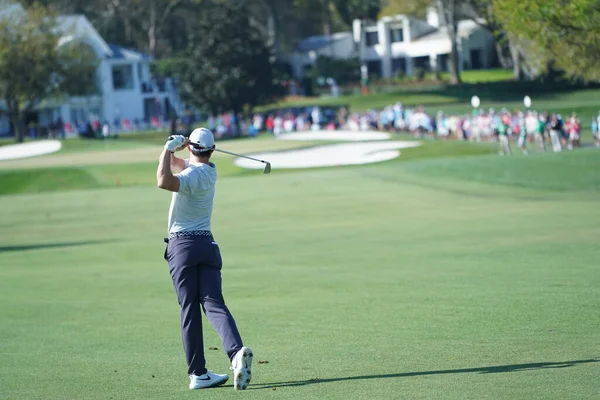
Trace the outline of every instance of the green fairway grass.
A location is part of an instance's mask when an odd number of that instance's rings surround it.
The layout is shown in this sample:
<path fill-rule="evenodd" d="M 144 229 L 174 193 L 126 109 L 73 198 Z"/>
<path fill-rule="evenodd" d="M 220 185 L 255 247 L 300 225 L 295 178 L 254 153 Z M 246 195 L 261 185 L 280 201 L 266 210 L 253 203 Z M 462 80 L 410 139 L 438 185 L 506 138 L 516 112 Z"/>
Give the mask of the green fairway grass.
<path fill-rule="evenodd" d="M 514 74 L 513 70 L 509 69 L 485 69 L 483 70 L 469 70 L 461 72 L 461 78 L 462 82 L 467 83 L 492 82 L 496 82 L 509 81 L 514 79 Z M 450 77 L 450 73 L 442 73 L 440 77 L 444 80 L 449 81 Z"/>
<path fill-rule="evenodd" d="M 139 149 L 129 149 L 129 145 L 111 150 L 101 149 L 101 143 L 89 143 L 85 151 L 73 152 L 68 149 L 60 153 L 36 158 L 11 161 L 0 163 L 0 194 L 35 193 L 90 188 L 104 188 L 149 185 L 155 184 L 156 159 L 161 147 L 141 145 Z M 490 144 L 426 141 L 422 147 L 406 150 L 399 162 L 418 159 L 452 157 L 489 154 L 496 148 Z M 257 139 L 246 139 L 226 142 L 222 145 L 230 150 L 242 153 L 250 153 L 260 151 L 280 151 L 324 145 L 333 142 L 301 141 L 280 141 L 264 136 Z M 214 159 L 219 165 L 219 177 L 251 175 L 257 175 L 256 171 L 248 170 L 235 166 L 231 156 L 215 152 Z M 402 140 L 415 140 L 408 134 L 395 134 L 392 138 Z M 274 169 L 273 173 L 287 173 L 291 171 Z"/>
<path fill-rule="evenodd" d="M 439 158 L 419 163 L 412 163 L 405 166 L 405 170 L 414 172 L 434 178 L 453 179 L 526 188 L 570 193 L 585 192 L 596 193 L 600 197 L 600 150 L 592 148 L 572 152 L 567 152 L 558 156 L 552 153 L 538 154 L 528 157 L 491 157 L 487 156 L 466 158 L 461 160 Z"/>
<path fill-rule="evenodd" d="M 513 87 L 516 83 L 511 84 L 498 82 L 492 85 L 467 85 L 459 87 L 439 85 L 426 89 L 397 88 L 391 87 L 387 92 L 370 94 L 366 96 L 358 95 L 341 96 L 337 97 L 303 98 L 291 99 L 259 108 L 264 110 L 281 107 L 290 107 L 324 105 L 343 105 L 348 106 L 351 112 L 362 112 L 372 109 L 380 109 L 399 102 L 410 108 L 419 105 L 424 106 L 428 112 L 437 112 L 437 108 L 449 113 L 462 113 L 471 111 L 470 98 L 475 95 L 481 98 L 481 109 L 495 108 L 499 110 L 503 107 L 510 109 L 524 109 L 523 99 L 526 94 L 532 98 L 532 109 L 561 112 L 566 115 L 585 107 L 591 107 L 597 113 L 600 109 L 600 89 L 577 90 L 565 88 L 560 92 L 552 92 L 550 84 L 546 89 L 543 85 L 535 84 L 523 84 Z M 587 126 L 592 121 L 582 120 Z M 503 90 L 503 86 L 507 86 L 510 90 Z"/>
<path fill-rule="evenodd" d="M 212 229 L 224 255 L 223 291 L 246 343 L 255 353 L 252 385 L 245 393 L 235 393 L 231 381 L 221 388 L 190 393 L 179 329 L 179 310 L 163 253 L 170 194 L 155 188 L 154 179 L 159 146 L 81 150 L 88 161 L 81 164 L 76 151 L 41 157 L 45 164 L 6 164 L 0 173 L 0 214 L 0 399 L 12 399 L 271 399 L 597 399 L 600 393 L 600 275 L 598 268 L 600 257 L 600 153 L 597 149 L 498 158 L 495 145 L 437 141 L 404 151 L 398 160 L 368 166 L 274 172 L 267 176 L 255 171 L 240 172 L 227 157 L 214 158 L 220 170 Z M 208 368 L 226 374 L 229 365 L 218 337 L 206 322 L 205 339 Z M 264 138 L 263 142 L 231 142 L 231 150 L 287 146 Z"/>

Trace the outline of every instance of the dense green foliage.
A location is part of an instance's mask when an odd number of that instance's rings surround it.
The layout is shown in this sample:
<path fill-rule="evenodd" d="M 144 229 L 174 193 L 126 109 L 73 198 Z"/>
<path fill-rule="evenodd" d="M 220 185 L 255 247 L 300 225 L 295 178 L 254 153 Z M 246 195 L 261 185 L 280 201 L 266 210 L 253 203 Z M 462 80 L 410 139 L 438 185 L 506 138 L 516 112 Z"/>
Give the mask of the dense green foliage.
<path fill-rule="evenodd" d="M 228 3 L 223 4 L 208 2 L 205 6 L 205 11 L 198 17 L 181 74 L 181 91 L 184 99 L 201 109 L 209 111 L 213 114 L 228 111 L 240 112 L 272 101 L 282 95 L 282 87 L 275 77 L 271 50 L 268 46 L 259 28 L 248 17 L 250 10 L 245 3 L 235 5 Z"/>
<path fill-rule="evenodd" d="M 41 0 L 40 2 L 63 14 L 85 14 L 108 42 L 135 48 L 149 53 L 159 58 L 166 57 L 176 57 L 184 54 L 189 44 L 190 36 L 195 30 L 197 17 L 205 12 L 207 3 L 220 0 L 146 0 L 120 1 L 90 0 Z M 348 29 L 332 2 L 323 0 L 246 0 L 242 2 L 234 1 L 229 3 L 243 3 L 250 8 L 250 16 L 261 26 L 270 43 L 277 52 L 292 50 L 298 41 L 310 35 L 323 34 L 327 28 L 334 32 Z M 21 2 L 27 6 L 34 4 L 35 0 L 25 0 Z"/>
<path fill-rule="evenodd" d="M 380 0 L 334 0 L 334 3 L 339 13 L 342 20 L 351 26 L 354 19 L 371 20 L 376 20 L 381 9 L 382 1 Z"/>
<path fill-rule="evenodd" d="M 110 43 L 115 43 L 128 47 L 132 47 L 149 53 L 155 56 L 168 56 L 182 50 L 187 45 L 187 37 L 193 28 L 193 17 L 202 10 L 202 2 L 195 0 L 154 0 L 150 1 L 140 0 L 115 1 L 95 0 L 25 0 L 21 2 L 27 6 L 37 3 L 41 3 L 61 14 L 84 14 L 99 31 L 102 36 Z"/>
<path fill-rule="evenodd" d="M 529 51 L 541 58 L 537 62 L 542 63 L 541 70 L 545 69 L 544 63 L 554 63 L 554 67 L 566 71 L 569 75 L 590 80 L 600 80 L 600 55 L 598 51 L 600 47 L 600 30 L 596 27 L 600 18 L 600 7 L 597 0 L 558 1 L 551 2 L 540 0 L 493 0 L 494 9 L 506 29 L 518 37 L 529 42 Z"/>
<path fill-rule="evenodd" d="M 66 94 L 86 94 L 96 92 L 94 71 L 96 67 L 94 54 L 76 45 L 67 43 L 61 46 L 57 46 L 61 33 L 56 19 L 45 8 L 37 5 L 28 9 L 25 13 L 15 12 L 10 15 L 5 15 L 0 18 L 0 99 L 4 101 L 10 118 L 16 129 L 18 142 L 23 140 L 22 112 L 30 110 L 44 100 Z"/>
<path fill-rule="evenodd" d="M 336 80 L 339 85 L 356 82 L 360 79 L 360 62 L 357 58 L 345 60 L 346 59 L 340 59 L 324 56 L 320 56 L 316 61 L 314 67 L 311 68 L 308 75 L 313 79 L 322 77 L 327 78 L 332 78 Z"/>

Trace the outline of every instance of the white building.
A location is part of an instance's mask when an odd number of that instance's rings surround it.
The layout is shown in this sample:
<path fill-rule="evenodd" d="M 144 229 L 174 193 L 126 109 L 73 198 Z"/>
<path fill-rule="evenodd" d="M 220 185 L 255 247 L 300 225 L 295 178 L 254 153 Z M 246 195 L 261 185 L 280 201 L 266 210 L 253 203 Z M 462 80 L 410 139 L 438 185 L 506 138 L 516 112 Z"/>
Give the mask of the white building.
<path fill-rule="evenodd" d="M 297 77 L 302 77 L 303 71 L 312 66 L 319 55 L 329 55 L 340 58 L 359 58 L 367 65 L 370 76 L 376 75 L 382 77 L 389 78 L 400 72 L 409 75 L 414 74 L 416 68 L 431 70 L 447 71 L 448 58 L 451 50 L 451 42 L 448 36 L 447 28 L 434 10 L 430 9 L 425 20 L 404 15 L 386 16 L 373 23 L 363 26 L 359 20 L 354 21 L 352 32 L 346 32 L 333 35 L 337 40 L 328 40 L 324 37 L 312 37 L 301 42 L 294 53 L 283 59 L 290 64 Z M 493 67 L 496 59 L 494 40 L 490 32 L 473 20 L 461 20 L 458 25 L 458 36 L 459 66 L 460 70 L 471 69 L 483 69 Z"/>
<path fill-rule="evenodd" d="M 35 109 L 36 113 L 25 117 L 37 122 L 42 128 L 61 118 L 67 130 L 77 132 L 77 126 L 91 121 L 108 122 L 114 125 L 118 124 L 123 128 L 138 122 L 150 123 L 159 119 L 168 118 L 172 113 L 183 115 L 183 105 L 173 82 L 169 79 L 153 79 L 150 69 L 151 58 L 142 53 L 106 43 L 84 15 L 60 16 L 58 22 L 60 31 L 64 33 L 59 41 L 58 46 L 68 46 L 77 45 L 84 51 L 91 51 L 97 60 L 96 80 L 97 94 L 83 97 L 69 97 L 61 99 L 47 99 Z M 5 110 L 5 105 L 0 102 L 0 134 L 7 134 L 10 126 Z M 23 11 L 22 5 L 16 4 L 17 10 Z"/>
<path fill-rule="evenodd" d="M 323 56 L 335 58 L 349 59 L 356 56 L 356 51 L 355 46 L 351 32 L 341 32 L 328 36 L 315 36 L 309 37 L 299 42 L 293 53 L 282 56 L 282 61 L 290 65 L 292 74 L 297 77 L 303 77 L 306 70 L 312 67 L 316 61 L 318 57 Z"/>

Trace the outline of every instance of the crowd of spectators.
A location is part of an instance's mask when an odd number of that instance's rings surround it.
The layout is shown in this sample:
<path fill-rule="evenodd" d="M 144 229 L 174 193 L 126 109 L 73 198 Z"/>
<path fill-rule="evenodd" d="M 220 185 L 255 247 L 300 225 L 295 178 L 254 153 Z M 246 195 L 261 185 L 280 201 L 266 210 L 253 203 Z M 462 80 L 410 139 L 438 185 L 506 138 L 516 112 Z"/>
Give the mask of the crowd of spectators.
<path fill-rule="evenodd" d="M 510 153 L 510 142 L 516 143 L 523 153 L 527 153 L 527 144 L 534 144 L 540 152 L 550 148 L 554 152 L 581 147 L 582 124 L 577 114 L 573 113 L 566 118 L 559 113 L 540 112 L 533 110 L 477 109 L 465 114 L 448 113 L 441 110 L 433 114 L 427 112 L 423 106 L 405 107 L 400 102 L 377 110 L 373 109 L 366 112 L 349 112 L 348 107 L 316 106 L 271 110 L 254 113 L 250 118 L 245 118 L 242 114 L 226 113 L 216 116 L 210 116 L 201 123 L 214 132 L 217 139 L 245 136 L 257 136 L 261 131 L 277 136 L 290 132 L 314 130 L 336 130 L 365 131 L 374 130 L 412 134 L 416 137 L 426 137 L 444 140 L 491 141 L 499 142 L 502 154 Z M 153 118 L 148 121 L 115 120 L 111 123 L 97 120 L 79 123 L 74 126 L 59 119 L 41 130 L 29 126 L 32 138 L 42 137 L 61 138 L 74 134 L 85 137 L 116 137 L 120 133 L 148 130 L 168 130 L 172 134 L 187 134 L 198 120 L 191 112 L 179 118 L 168 120 Z M 592 119 L 591 128 L 596 146 L 600 148 L 600 112 Z"/>
<path fill-rule="evenodd" d="M 370 110 L 366 112 L 348 112 L 348 108 L 314 107 L 275 111 L 255 114 L 247 124 L 254 133 L 264 130 L 276 136 L 288 132 L 310 130 L 331 130 L 344 129 L 354 131 L 376 130 L 409 133 L 417 137 L 427 137 L 445 140 L 492 141 L 500 142 L 502 154 L 510 153 L 510 146 L 503 146 L 507 142 L 515 142 L 526 155 L 528 143 L 534 143 L 541 152 L 551 148 L 554 152 L 581 147 L 581 136 L 582 124 L 577 114 L 573 113 L 565 119 L 560 113 L 539 112 L 534 110 L 482 109 L 474 109 L 471 113 L 461 114 L 453 114 L 440 111 L 431 115 L 421 105 L 413 108 L 405 107 L 399 102 L 379 110 Z M 596 146 L 600 147 L 600 112 L 593 119 L 591 126 Z M 226 132 L 226 124 L 222 129 Z"/>
<path fill-rule="evenodd" d="M 423 107 L 416 107 L 412 109 L 405 109 L 400 103 L 378 111 L 371 111 L 361 115 L 351 117 L 348 124 L 350 128 L 363 127 L 375 127 L 382 130 L 412 133 L 416 136 L 428 136 L 441 139 L 453 139 L 475 141 L 504 141 L 503 136 L 509 141 L 514 141 L 523 152 L 527 153 L 527 143 L 535 143 L 540 151 L 544 151 L 547 145 L 556 152 L 581 146 L 581 132 L 582 124 L 576 113 L 572 113 L 569 117 L 565 118 L 559 113 L 540 112 L 533 110 L 514 110 L 502 109 L 497 111 L 493 109 L 484 110 L 476 109 L 466 114 L 451 114 L 439 111 L 434 115 L 428 114 Z M 597 127 L 600 120 L 600 112 L 598 117 L 594 118 L 593 125 Z M 595 135 L 597 146 L 599 141 L 596 127 Z M 507 152 L 503 146 L 503 153 Z"/>

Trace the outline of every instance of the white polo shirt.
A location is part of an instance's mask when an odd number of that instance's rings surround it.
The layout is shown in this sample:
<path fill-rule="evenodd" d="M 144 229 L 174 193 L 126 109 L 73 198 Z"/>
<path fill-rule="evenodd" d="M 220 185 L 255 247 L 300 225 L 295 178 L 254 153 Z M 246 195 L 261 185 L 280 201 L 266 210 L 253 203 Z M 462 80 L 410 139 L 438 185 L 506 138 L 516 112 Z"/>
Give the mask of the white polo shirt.
<path fill-rule="evenodd" d="M 217 174 L 215 165 L 213 163 L 207 164 L 190 164 L 186 161 L 187 168 L 177 175 L 180 182 L 179 192 L 173 192 L 169 213 L 169 220 L 168 224 L 169 234 L 186 231 L 211 230 L 211 219 Z"/>

